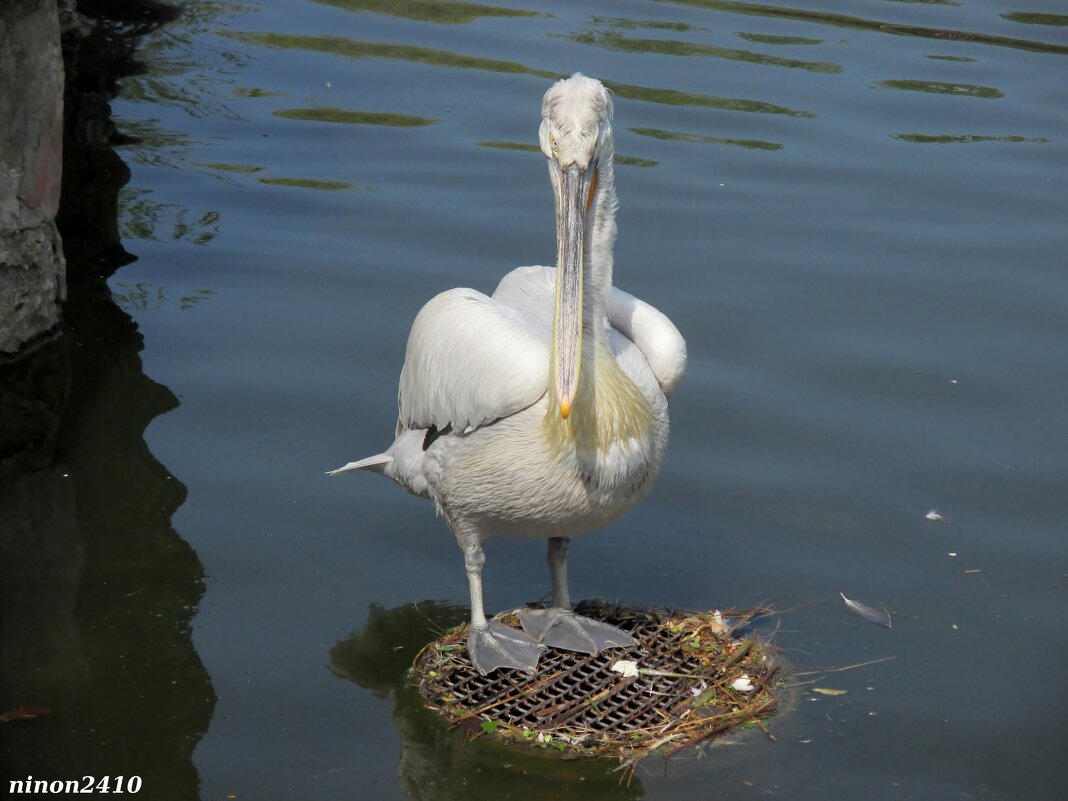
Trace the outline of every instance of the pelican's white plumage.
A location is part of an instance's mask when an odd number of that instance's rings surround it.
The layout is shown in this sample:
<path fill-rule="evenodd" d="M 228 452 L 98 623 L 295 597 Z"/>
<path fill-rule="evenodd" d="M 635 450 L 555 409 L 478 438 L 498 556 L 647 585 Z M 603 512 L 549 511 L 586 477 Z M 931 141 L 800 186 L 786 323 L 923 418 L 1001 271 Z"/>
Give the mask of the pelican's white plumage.
<path fill-rule="evenodd" d="M 521 267 L 505 275 L 491 298 L 473 289 L 453 289 L 436 296 L 423 307 L 412 326 L 400 379 L 396 440 L 384 453 L 345 465 L 332 473 L 362 468 L 382 473 L 415 494 L 434 500 L 463 548 L 471 593 L 472 617 L 467 649 L 479 671 L 511 666 L 534 672 L 542 643 L 588 652 L 633 642 L 621 631 L 571 613 L 566 580 L 566 554 L 571 536 L 608 524 L 631 508 L 646 495 L 661 467 L 668 436 L 667 398 L 680 382 L 686 363 L 685 341 L 665 314 L 612 286 L 616 200 L 613 169 L 612 100 L 600 82 L 578 74 L 554 84 L 545 95 L 540 136 L 556 201 L 558 267 Z M 523 632 L 485 618 L 482 603 L 483 542 L 496 534 L 548 539 L 553 592 L 551 608 L 522 615 Z"/>
<path fill-rule="evenodd" d="M 530 321 L 508 305 L 471 289 L 453 289 L 440 294 L 427 303 L 416 317 L 409 338 L 398 394 L 399 420 L 406 429 L 450 426 L 459 431 L 481 426 L 524 409 L 544 395 L 548 377 L 549 355 L 546 338 L 531 328 Z"/>

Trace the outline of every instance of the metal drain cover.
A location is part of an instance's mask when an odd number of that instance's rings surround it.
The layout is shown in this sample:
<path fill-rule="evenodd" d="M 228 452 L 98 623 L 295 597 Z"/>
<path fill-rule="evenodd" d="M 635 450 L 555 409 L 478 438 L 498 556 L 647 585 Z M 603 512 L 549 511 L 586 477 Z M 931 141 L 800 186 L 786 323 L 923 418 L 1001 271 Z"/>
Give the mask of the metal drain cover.
<path fill-rule="evenodd" d="M 487 734 L 505 742 L 525 743 L 569 756 L 617 757 L 631 764 L 650 753 L 670 754 L 711 739 L 741 724 L 759 725 L 777 706 L 776 681 L 781 667 L 775 648 L 762 640 L 731 636 L 752 618 L 769 610 L 692 613 L 635 609 L 598 602 L 582 602 L 575 608 L 580 614 L 616 625 L 639 641 L 635 648 L 613 648 L 594 656 L 550 648 L 542 655 L 536 676 L 505 668 L 482 677 L 470 663 L 465 646 L 467 626 L 457 627 L 423 649 L 413 667 L 420 692 L 428 706 L 475 737 Z M 622 660 L 636 663 L 638 674 L 627 677 L 611 668 Z M 507 624 L 518 626 L 514 611 L 497 617 Z"/>

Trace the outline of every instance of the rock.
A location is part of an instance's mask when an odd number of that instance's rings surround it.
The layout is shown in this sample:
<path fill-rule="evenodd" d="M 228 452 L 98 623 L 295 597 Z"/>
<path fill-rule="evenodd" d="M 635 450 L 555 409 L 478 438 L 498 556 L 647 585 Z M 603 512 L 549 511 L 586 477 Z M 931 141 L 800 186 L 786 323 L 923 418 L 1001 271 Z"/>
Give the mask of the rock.
<path fill-rule="evenodd" d="M 64 76 L 56 0 L 6 0 L 0 7 L 0 106 L 0 357 L 10 355 L 59 326 L 60 304 L 65 296 L 65 264 L 55 218 L 59 204 L 62 172 L 63 98 Z"/>

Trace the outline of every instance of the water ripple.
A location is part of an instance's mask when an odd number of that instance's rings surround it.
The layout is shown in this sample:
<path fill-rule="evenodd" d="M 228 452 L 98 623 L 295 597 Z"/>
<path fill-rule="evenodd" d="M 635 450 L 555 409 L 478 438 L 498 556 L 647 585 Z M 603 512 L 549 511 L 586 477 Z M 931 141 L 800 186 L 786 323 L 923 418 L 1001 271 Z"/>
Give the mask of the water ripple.
<path fill-rule="evenodd" d="M 828 62 L 815 62 L 783 58 L 735 48 L 727 48 L 706 44 L 674 40 L 652 39 L 629 39 L 615 32 L 607 31 L 569 34 L 566 38 L 576 42 L 622 52 L 679 56 L 713 57 L 764 65 L 802 69 L 815 72 L 836 74 L 843 72 L 840 65 Z"/>
<path fill-rule="evenodd" d="M 249 44 L 281 49 L 299 49 L 333 54 L 353 58 L 374 58 L 393 59 L 436 66 L 503 73 L 531 75 L 552 80 L 567 77 L 566 74 L 533 68 L 517 62 L 474 56 L 419 46 L 354 40 L 345 37 L 298 35 L 256 32 L 220 31 L 219 35 Z M 813 113 L 766 102 L 739 98 L 728 98 L 692 93 L 672 89 L 642 86 L 605 81 L 605 85 L 619 97 L 658 104 L 716 108 L 735 111 L 776 114 L 807 118 L 815 117 Z"/>
<path fill-rule="evenodd" d="M 730 13 L 792 20 L 857 30 L 867 30 L 895 35 L 967 42 L 1059 55 L 1068 55 L 1068 45 L 1064 45 L 972 32 L 916 26 L 866 19 L 843 14 L 774 6 L 731 0 L 657 0 L 671 3 Z M 1029 17 L 1045 17 L 1058 15 L 1025 15 Z"/>

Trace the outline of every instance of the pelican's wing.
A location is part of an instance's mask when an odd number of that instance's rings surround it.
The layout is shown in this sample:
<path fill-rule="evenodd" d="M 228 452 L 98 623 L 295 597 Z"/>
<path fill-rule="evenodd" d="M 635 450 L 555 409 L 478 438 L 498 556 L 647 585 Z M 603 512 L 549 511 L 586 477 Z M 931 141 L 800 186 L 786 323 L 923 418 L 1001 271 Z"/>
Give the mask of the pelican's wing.
<path fill-rule="evenodd" d="M 685 341 L 678 330 L 668 317 L 652 306 L 619 289 L 613 288 L 609 294 L 607 308 L 608 319 L 612 327 L 622 334 L 639 348 L 652 370 L 665 396 L 669 397 L 681 380 L 685 371 L 687 356 Z"/>
<path fill-rule="evenodd" d="M 555 299 L 555 267 L 527 266 L 514 269 L 503 277 L 492 297 L 526 316 L 529 322 L 535 323 L 540 331 L 545 332 L 545 341 L 549 342 Z"/>
<path fill-rule="evenodd" d="M 652 306 L 613 286 L 608 294 L 607 315 L 610 326 L 636 346 L 644 357 L 665 396 L 669 396 L 679 384 L 685 371 L 687 356 L 685 340 L 669 318 Z M 555 295 L 555 267 L 521 267 L 512 271 L 503 278 L 493 297 L 518 310 L 548 331 L 551 327 Z M 629 364 L 625 348 L 613 344 L 613 349 L 621 363 L 634 378 L 638 372 L 637 367 Z"/>
<path fill-rule="evenodd" d="M 537 401 L 548 390 L 550 354 L 546 342 L 520 312 L 473 289 L 452 289 L 431 299 L 417 315 L 409 337 L 398 397 L 400 423 L 409 429 L 436 427 L 440 430 L 450 425 L 459 433 L 515 413 Z"/>

